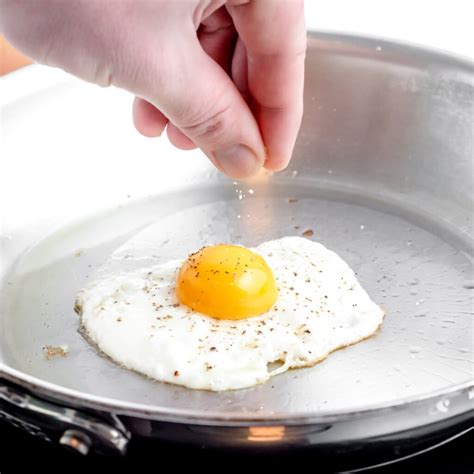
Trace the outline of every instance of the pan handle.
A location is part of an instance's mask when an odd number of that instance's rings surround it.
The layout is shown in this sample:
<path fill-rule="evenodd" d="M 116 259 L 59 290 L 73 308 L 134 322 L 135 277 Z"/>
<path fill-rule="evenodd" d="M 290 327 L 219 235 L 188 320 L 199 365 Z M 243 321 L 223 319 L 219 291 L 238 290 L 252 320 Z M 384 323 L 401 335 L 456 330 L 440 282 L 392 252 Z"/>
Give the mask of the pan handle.
<path fill-rule="evenodd" d="M 116 416 L 111 420 L 103 418 L 96 414 L 82 411 L 48 401 L 30 394 L 0 380 L 0 417 L 14 425 L 19 427 L 30 433 L 50 442 L 57 443 L 85 455 L 90 452 L 108 454 L 125 454 L 131 435 Z"/>

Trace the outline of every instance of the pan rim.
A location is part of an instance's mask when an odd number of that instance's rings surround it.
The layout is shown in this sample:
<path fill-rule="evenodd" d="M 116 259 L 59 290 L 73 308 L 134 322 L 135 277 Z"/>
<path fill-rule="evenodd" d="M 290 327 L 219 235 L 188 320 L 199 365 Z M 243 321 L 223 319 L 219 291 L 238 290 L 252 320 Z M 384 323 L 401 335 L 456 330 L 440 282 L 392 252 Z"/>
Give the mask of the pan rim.
<path fill-rule="evenodd" d="M 345 410 L 317 411 L 310 413 L 288 413 L 276 414 L 219 412 L 207 411 L 203 417 L 202 411 L 190 409 L 168 409 L 160 406 L 129 402 L 89 394 L 55 384 L 24 373 L 0 363 L 0 376 L 4 376 L 8 380 L 52 400 L 68 403 L 85 408 L 111 412 L 115 414 L 169 422 L 226 426 L 248 424 L 256 425 L 281 423 L 287 425 L 305 425 L 341 422 L 364 416 L 376 415 L 381 416 L 390 412 L 418 404 L 431 404 L 446 397 L 460 395 L 465 391 L 467 400 L 472 398 L 474 387 L 474 380 L 470 380 L 428 393 L 415 395 L 394 401 L 384 402 L 368 407 L 362 406 Z M 459 413 L 447 414 L 446 419 Z M 466 409 L 462 413 L 467 413 L 469 409 L 466 403 Z"/>

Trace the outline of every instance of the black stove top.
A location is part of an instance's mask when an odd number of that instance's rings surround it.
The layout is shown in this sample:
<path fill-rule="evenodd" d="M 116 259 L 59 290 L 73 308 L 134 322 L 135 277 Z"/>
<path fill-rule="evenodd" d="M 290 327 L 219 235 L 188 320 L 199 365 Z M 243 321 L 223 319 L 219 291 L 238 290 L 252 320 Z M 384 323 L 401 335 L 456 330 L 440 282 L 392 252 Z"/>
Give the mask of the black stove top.
<path fill-rule="evenodd" d="M 156 443 L 152 445 L 145 443 L 131 443 L 127 456 L 122 458 L 92 456 L 84 457 L 29 435 L 4 422 L 0 422 L 0 474 L 11 472 L 29 472 L 33 466 L 38 473 L 46 470 L 50 473 L 74 467 L 79 469 L 96 468 L 107 468 L 108 472 L 119 471 L 130 471 L 145 462 L 149 469 L 172 466 L 174 470 L 187 466 L 192 463 L 195 469 L 218 467 L 225 470 L 229 467 L 236 467 L 240 465 L 244 468 L 263 466 L 267 469 L 273 466 L 282 469 L 285 465 L 294 470 L 300 462 L 306 466 L 305 470 L 312 465 L 316 468 L 311 472 L 332 472 L 330 460 L 321 465 L 320 460 L 309 452 L 302 454 L 289 453 L 260 456 L 249 454 L 239 454 L 173 445 Z M 363 472 L 386 474 L 398 473 L 404 470 L 427 473 L 472 474 L 474 469 L 474 431 L 471 430 L 440 446 L 396 463 L 375 468 Z M 367 459 L 367 465 L 372 464 Z"/>

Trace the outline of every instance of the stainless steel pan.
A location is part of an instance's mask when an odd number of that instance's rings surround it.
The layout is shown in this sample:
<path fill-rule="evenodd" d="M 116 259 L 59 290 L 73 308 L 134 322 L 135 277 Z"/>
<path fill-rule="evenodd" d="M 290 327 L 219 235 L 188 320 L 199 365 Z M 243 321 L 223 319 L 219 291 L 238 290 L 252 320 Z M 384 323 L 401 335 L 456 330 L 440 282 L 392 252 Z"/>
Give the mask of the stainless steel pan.
<path fill-rule="evenodd" d="M 290 169 L 273 176 L 263 175 L 251 183 L 236 184 L 215 172 L 199 152 L 179 153 L 163 140 L 148 140 L 138 136 L 129 122 L 129 95 L 115 89 L 101 90 L 57 71 L 35 66 L 6 79 L 2 85 L 2 224 L 1 363 L 3 416 L 31 431 L 82 450 L 123 451 L 130 437 L 145 436 L 220 446 L 249 447 L 288 446 L 369 446 L 377 440 L 400 439 L 417 430 L 429 433 L 465 420 L 473 406 L 473 296 L 472 243 L 473 180 L 472 155 L 473 67 L 468 61 L 404 45 L 362 38 L 328 34 L 310 34 L 307 62 L 304 122 Z M 354 268 L 373 299 L 385 307 L 387 314 L 381 332 L 369 340 L 336 353 L 316 367 L 288 372 L 252 389 L 220 393 L 203 392 L 157 383 L 119 368 L 96 353 L 79 334 L 73 303 L 76 292 L 91 279 L 111 252 L 137 234 L 145 250 L 140 254 L 117 253 L 113 265 L 130 267 L 181 256 L 207 243 L 227 241 L 253 245 L 268 239 L 301 233 L 312 228 L 313 238 L 339 253 Z M 42 348 L 47 345 L 68 347 L 69 356 L 47 359 Z"/>

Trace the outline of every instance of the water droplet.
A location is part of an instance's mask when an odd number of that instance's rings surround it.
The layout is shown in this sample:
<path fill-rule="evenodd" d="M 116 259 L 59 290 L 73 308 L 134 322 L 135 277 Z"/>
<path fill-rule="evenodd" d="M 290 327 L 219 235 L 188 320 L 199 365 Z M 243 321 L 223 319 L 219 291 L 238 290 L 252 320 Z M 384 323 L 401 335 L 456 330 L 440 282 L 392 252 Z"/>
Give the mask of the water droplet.
<path fill-rule="evenodd" d="M 332 169 L 329 169 L 328 172 L 328 174 L 332 174 L 333 173 Z"/>
<path fill-rule="evenodd" d="M 418 294 L 418 291 L 414 290 L 412 290 L 409 292 L 411 293 L 409 294 L 414 296 Z"/>
<path fill-rule="evenodd" d="M 254 193 L 254 191 L 251 187 L 248 191 L 249 194 L 253 195 Z"/>
<path fill-rule="evenodd" d="M 237 214 L 237 219 L 240 219 L 241 217 L 240 213 L 238 216 Z"/>
<path fill-rule="evenodd" d="M 293 170 L 292 172 L 292 176 L 295 177 L 298 175 L 298 171 L 297 170 Z"/>
<path fill-rule="evenodd" d="M 412 246 L 413 242 L 410 240 L 408 240 L 406 244 L 408 245 L 406 246 Z"/>
<path fill-rule="evenodd" d="M 436 406 L 437 410 L 443 413 L 444 413 L 448 412 L 449 408 L 450 402 L 449 400 L 442 400 L 438 402 L 437 402 Z"/>
<path fill-rule="evenodd" d="M 382 51 L 383 48 L 380 46 L 376 46 L 375 50 L 378 51 Z"/>
<path fill-rule="evenodd" d="M 422 349 L 418 346 L 410 346 L 409 351 L 412 354 L 416 354 L 420 353 Z"/>
<path fill-rule="evenodd" d="M 413 317 L 418 318 L 423 318 L 427 316 L 427 313 L 425 312 L 418 312 L 413 315 Z"/>
<path fill-rule="evenodd" d="M 398 364 L 397 364 L 393 366 L 394 371 L 398 372 L 402 372 L 402 369 L 400 365 Z"/>
<path fill-rule="evenodd" d="M 417 278 L 413 278 L 410 282 L 409 280 L 409 285 L 414 286 L 419 284 L 420 282 L 421 281 Z"/>
<path fill-rule="evenodd" d="M 425 302 L 425 299 L 421 299 L 419 300 L 414 304 L 418 306 L 419 305 Z"/>
<path fill-rule="evenodd" d="M 436 340 L 436 344 L 440 345 L 444 345 L 445 344 L 445 340 L 441 339 L 437 339 L 439 340 Z"/>
<path fill-rule="evenodd" d="M 464 283 L 463 288 L 468 289 L 474 289 L 474 280 L 470 281 L 468 281 Z"/>
<path fill-rule="evenodd" d="M 467 348 L 459 348 L 458 351 L 462 353 L 468 353 L 471 351 Z"/>
<path fill-rule="evenodd" d="M 365 225 L 360 225 L 360 230 L 364 230 L 365 229 Z"/>

